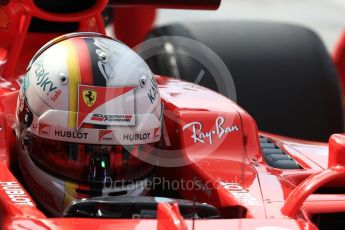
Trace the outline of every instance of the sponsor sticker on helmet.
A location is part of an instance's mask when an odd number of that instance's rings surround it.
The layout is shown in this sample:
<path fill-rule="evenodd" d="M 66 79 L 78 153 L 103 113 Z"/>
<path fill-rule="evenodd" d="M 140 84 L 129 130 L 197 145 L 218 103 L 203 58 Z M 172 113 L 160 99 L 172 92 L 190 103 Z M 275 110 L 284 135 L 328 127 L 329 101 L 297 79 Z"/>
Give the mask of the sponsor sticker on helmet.
<path fill-rule="evenodd" d="M 151 103 L 152 104 L 153 104 L 157 97 L 158 94 L 159 96 L 158 86 L 156 80 L 153 78 L 151 78 L 151 81 L 152 85 L 147 94 L 149 99 Z"/>
<path fill-rule="evenodd" d="M 113 141 L 114 139 L 114 134 L 112 130 L 99 130 L 99 142 L 108 141 Z"/>
<path fill-rule="evenodd" d="M 60 96 L 62 92 L 61 90 L 56 90 L 53 96 L 50 97 L 51 100 L 55 102 Z"/>
<path fill-rule="evenodd" d="M 128 123 L 132 121 L 133 115 L 131 114 L 118 115 L 102 114 L 93 114 L 91 118 L 92 121 L 109 122 L 128 122 Z"/>
<path fill-rule="evenodd" d="M 154 138 L 155 140 L 160 138 L 161 134 L 161 128 L 159 127 L 157 128 L 155 128 L 154 131 Z"/>
<path fill-rule="evenodd" d="M 48 94 L 52 92 L 57 89 L 57 85 L 56 87 L 49 77 L 49 72 L 47 72 L 43 64 L 43 63 L 42 59 L 40 59 L 36 61 L 34 65 L 35 69 L 34 71 L 36 79 L 36 85 L 40 87 L 42 90 Z"/>
<path fill-rule="evenodd" d="M 134 91 L 135 87 L 105 87 L 95 86 L 79 85 L 78 114 L 77 118 L 78 120 L 78 128 L 84 123 L 91 124 L 106 125 L 127 126 L 131 126 L 135 125 L 135 108 Z"/>
<path fill-rule="evenodd" d="M 83 90 L 82 91 L 82 97 L 85 104 L 89 107 L 93 106 L 95 104 L 97 97 L 97 92 L 95 90 L 91 89 L 85 89 Z"/>
<path fill-rule="evenodd" d="M 88 136 L 88 133 L 86 132 L 73 131 L 61 130 L 57 130 L 57 128 L 54 132 L 54 134 L 56 137 L 60 137 L 70 139 L 82 139 L 86 140 Z"/>
<path fill-rule="evenodd" d="M 126 131 L 119 129 L 115 130 L 109 129 L 98 129 L 92 128 L 72 129 L 74 128 L 67 129 L 60 127 L 53 126 L 40 123 L 39 126 L 38 136 L 49 139 L 54 140 L 71 142 L 78 143 L 97 144 L 101 143 L 108 144 L 118 144 L 127 145 L 138 144 L 151 143 L 158 140 L 154 138 L 154 129 L 138 132 L 131 130 Z"/>
<path fill-rule="evenodd" d="M 146 140 L 150 139 L 150 137 L 151 133 L 134 133 L 132 134 L 123 134 L 123 140 L 126 141 L 131 141 Z"/>
<path fill-rule="evenodd" d="M 43 63 L 43 59 L 38 59 L 34 64 L 34 74 L 36 82 L 36 86 L 38 86 L 43 92 L 47 94 L 52 101 L 55 102 L 59 99 L 62 93 L 61 89 L 58 88 L 56 84 L 54 84 L 54 83 L 50 77 L 50 74 L 46 69 Z M 23 89 L 24 93 L 27 89 L 29 85 L 28 78 L 27 80 L 25 76 Z"/>
<path fill-rule="evenodd" d="M 39 126 L 39 135 L 48 136 L 50 136 L 50 130 L 51 126 L 46 124 L 40 123 Z"/>

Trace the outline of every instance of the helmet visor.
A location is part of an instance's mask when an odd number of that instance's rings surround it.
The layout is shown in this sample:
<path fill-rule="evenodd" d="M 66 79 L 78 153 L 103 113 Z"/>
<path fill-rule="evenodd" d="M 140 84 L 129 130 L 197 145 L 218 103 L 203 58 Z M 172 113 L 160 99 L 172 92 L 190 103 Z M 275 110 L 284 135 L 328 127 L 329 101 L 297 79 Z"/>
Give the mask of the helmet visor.
<path fill-rule="evenodd" d="M 23 144 L 24 148 L 29 154 L 32 160 L 41 168 L 55 175 L 79 181 L 90 182 L 104 182 L 109 179 L 114 180 L 134 180 L 146 177 L 152 170 L 153 166 L 143 161 L 146 156 L 153 150 L 153 146 L 148 144 L 146 145 L 135 145 L 129 146 L 111 145 L 80 144 L 44 139 L 30 133 L 30 137 Z"/>

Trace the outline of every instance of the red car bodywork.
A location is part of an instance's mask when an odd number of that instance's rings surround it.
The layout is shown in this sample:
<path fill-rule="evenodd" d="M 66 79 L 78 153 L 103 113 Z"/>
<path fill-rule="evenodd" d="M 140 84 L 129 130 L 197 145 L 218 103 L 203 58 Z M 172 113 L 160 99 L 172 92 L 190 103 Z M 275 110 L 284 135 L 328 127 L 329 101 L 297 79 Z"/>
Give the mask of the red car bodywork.
<path fill-rule="evenodd" d="M 36 7 L 32 1 L 12 1 L 0 9 L 1 27 L 0 34 L 0 74 L 2 78 L 0 94 L 0 221 L 3 229 L 70 229 L 74 228 L 93 229 L 97 227 L 128 229 L 220 229 L 227 228 L 252 229 L 262 227 L 277 227 L 291 229 L 317 229 L 312 220 L 314 214 L 345 212 L 345 196 L 340 194 L 325 193 L 313 193 L 320 188 L 337 187 L 345 185 L 345 160 L 341 155 L 345 150 L 345 135 L 333 135 L 329 144 L 303 141 L 265 133 L 259 133 L 254 119 L 235 103 L 217 93 L 197 85 L 157 75 L 160 92 L 165 108 L 164 114 L 166 131 L 164 138 L 165 148 L 171 149 L 189 164 L 176 168 L 159 168 L 158 174 L 170 180 L 201 180 L 201 190 L 178 190 L 180 198 L 211 204 L 218 208 L 225 218 L 209 220 L 185 220 L 179 212 L 177 206 L 166 203 L 159 203 L 157 219 L 99 219 L 77 218 L 49 218 L 39 208 L 12 171 L 16 164 L 16 143 L 12 128 L 14 120 L 18 90 L 16 79 L 22 75 L 29 60 L 44 43 L 60 34 L 27 33 L 31 17 L 36 16 L 55 21 L 78 21 L 80 25 L 78 31 L 90 31 L 105 32 L 101 14 L 108 1 L 98 1 L 94 7 L 86 12 L 62 16 L 47 14 Z M 285 170 L 271 167 L 265 162 L 259 140 L 259 136 L 266 138 L 294 159 L 302 169 Z M 198 133 L 189 124 L 198 125 Z"/>
<path fill-rule="evenodd" d="M 304 210 L 301 205 L 308 194 L 306 188 L 294 190 L 298 184 L 309 176 L 321 171 L 325 168 L 324 162 L 327 162 L 327 148 L 322 144 L 292 140 L 268 134 L 260 134 L 267 137 L 290 154 L 303 166 L 305 170 L 282 170 L 271 168 L 263 160 L 258 138 L 259 134 L 255 122 L 248 114 L 235 104 L 226 98 L 212 91 L 193 84 L 163 77 L 157 77 L 163 102 L 165 106 L 165 122 L 167 133 L 171 146 L 175 149 L 181 149 L 176 152 L 192 164 L 177 168 L 161 168 L 159 173 L 169 180 L 200 180 L 204 182 L 208 189 L 203 191 L 184 190 L 178 191 L 182 198 L 192 200 L 209 203 L 219 208 L 228 207 L 224 212 L 229 211 L 230 207 L 243 207 L 243 219 L 205 220 L 195 220 L 195 229 L 207 229 L 215 224 L 218 228 L 237 225 L 242 227 L 267 226 L 283 226 L 288 228 L 303 229 L 314 228 L 313 224 L 307 218 L 309 214 L 322 212 L 322 208 L 327 202 L 327 211 L 344 209 L 339 195 L 311 195 L 304 204 Z M 9 125 L 8 117 L 15 112 L 17 91 L 2 93 L 1 102 L 3 114 L 1 121 L 1 148 L 0 193 L 2 212 L 1 219 L 3 228 L 29 227 L 34 229 L 38 227 L 59 228 L 83 226 L 91 229 L 99 225 L 105 226 L 114 224 L 129 229 L 139 225 L 144 229 L 166 224 L 171 229 L 177 229 L 173 222 L 169 224 L 169 218 L 181 218 L 179 214 L 166 214 L 168 217 L 155 220 L 112 220 L 57 218 L 48 218 L 37 208 L 35 203 L 9 169 L 11 160 L 15 165 L 15 155 L 10 150 L 10 140 L 14 138 Z M 224 123 L 219 127 L 223 128 L 236 125 L 238 130 L 225 134 L 221 137 L 214 136 L 211 145 L 208 139 L 203 139 L 205 143 L 200 142 L 194 143 L 193 131 L 188 129 L 183 130 L 183 126 L 192 122 L 197 121 L 204 125 L 202 131 L 211 131 L 217 128 L 215 122 L 218 117 L 224 118 Z M 287 202 L 292 191 L 302 196 L 299 207 L 294 204 L 295 200 Z M 170 207 L 162 210 L 163 215 L 167 212 L 176 213 Z M 191 220 L 181 220 L 191 228 Z M 322 152 L 317 159 L 313 156 L 317 151 Z M 341 169 L 337 176 L 342 176 Z M 328 205 L 335 200 L 334 205 Z"/>

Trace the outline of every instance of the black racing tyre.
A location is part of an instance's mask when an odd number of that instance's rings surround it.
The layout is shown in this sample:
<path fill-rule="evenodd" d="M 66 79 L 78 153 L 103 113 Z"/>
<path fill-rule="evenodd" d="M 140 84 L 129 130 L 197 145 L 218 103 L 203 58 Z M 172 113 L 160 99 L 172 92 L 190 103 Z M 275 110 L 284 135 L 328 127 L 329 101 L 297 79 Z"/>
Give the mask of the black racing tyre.
<path fill-rule="evenodd" d="M 237 103 L 252 115 L 256 121 L 260 130 L 293 137 L 326 142 L 331 134 L 344 132 L 344 119 L 340 88 L 335 68 L 325 47 L 316 33 L 304 27 L 280 23 L 240 21 L 224 22 L 195 22 L 182 24 L 174 24 L 156 28 L 149 34 L 148 39 L 163 36 L 180 36 L 190 38 L 201 42 L 213 50 L 224 62 L 230 71 L 236 88 Z M 162 44 L 161 53 L 146 60 L 154 73 L 173 77 L 177 66 L 181 79 L 193 82 L 202 67 L 200 63 L 186 55 L 175 53 L 176 62 L 174 69 L 169 61 L 171 53 L 167 53 Z M 210 73 L 206 72 L 199 84 L 217 91 L 217 85 Z M 174 46 L 174 39 L 166 40 Z"/>

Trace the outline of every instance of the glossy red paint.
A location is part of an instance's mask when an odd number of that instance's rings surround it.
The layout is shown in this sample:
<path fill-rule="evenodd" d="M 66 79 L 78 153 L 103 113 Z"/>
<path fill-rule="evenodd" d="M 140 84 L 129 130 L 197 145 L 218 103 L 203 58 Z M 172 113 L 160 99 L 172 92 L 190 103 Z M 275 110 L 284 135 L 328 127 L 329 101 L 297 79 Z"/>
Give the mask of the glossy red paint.
<path fill-rule="evenodd" d="M 156 9 L 161 8 L 186 9 L 209 10 L 215 10 L 219 8 L 221 0 L 191 0 L 187 1 L 183 0 L 175 0 L 163 1 L 157 0 L 149 1 L 135 0 L 137 1 L 115 0 L 110 0 L 109 3 L 110 6 L 114 6 L 113 15 L 114 19 L 113 24 L 114 29 L 116 38 L 122 41 L 129 46 L 133 47 L 137 45 L 143 41 L 152 28 L 154 24 L 156 16 Z"/>
<path fill-rule="evenodd" d="M 275 223 L 273 222 L 248 222 L 244 220 L 255 219 L 259 220 L 270 219 L 280 219 L 280 226 L 289 226 L 293 228 L 306 229 L 314 227 L 313 223 L 308 220 L 308 216 L 313 214 L 320 209 L 321 199 L 318 205 L 314 205 L 307 199 L 308 208 L 304 210 L 307 214 L 302 222 L 290 222 L 284 218 L 286 214 L 293 216 L 290 212 L 280 211 L 285 205 L 291 191 L 297 191 L 296 187 L 304 180 L 293 180 L 293 175 L 305 177 L 314 173 L 318 170 L 313 168 L 307 175 L 300 175 L 301 171 L 297 170 L 283 170 L 271 168 L 263 161 L 258 139 L 259 134 L 254 121 L 249 115 L 234 103 L 222 96 L 205 88 L 190 83 L 163 77 L 157 77 L 162 99 L 165 106 L 165 118 L 167 130 L 167 140 L 173 145 L 169 148 L 177 150 L 174 154 L 180 154 L 185 161 L 191 164 L 173 168 L 160 167 L 159 174 L 171 180 L 181 179 L 194 181 L 200 185 L 201 189 L 184 190 L 180 188 L 178 192 L 182 198 L 211 204 L 219 208 L 224 216 L 228 218 L 238 218 L 242 220 L 223 220 L 215 222 L 210 220 L 204 221 L 199 220 L 194 223 L 197 229 L 207 229 L 208 224 L 198 224 L 202 223 L 215 223 L 220 226 L 231 225 L 239 223 L 248 226 L 265 223 Z M 49 219 L 36 207 L 29 194 L 25 193 L 35 206 L 19 209 L 5 193 L 1 193 L 4 210 L 2 222 L 6 229 L 23 224 L 30 226 L 44 226 L 49 229 L 71 226 L 86 226 L 91 220 L 86 219 L 78 220 L 78 224 L 70 219 Z M 157 227 L 161 222 L 157 220 L 93 220 L 89 227 L 101 225 L 107 226 L 116 225 L 129 229 L 134 226 L 146 228 L 150 226 Z M 11 172 L 10 165 L 0 164 L 1 175 L 0 182 L 18 182 Z M 196 127 L 201 132 L 210 132 L 211 137 L 194 139 L 193 122 L 201 123 L 203 127 Z M 14 152 L 9 151 L 9 142 L 3 141 L 1 150 L 2 158 L 5 163 Z M 16 92 L 8 93 L 9 97 L 2 97 L 1 102 L 6 99 L 8 103 L 15 104 Z M 212 135 L 212 131 L 219 132 L 233 126 L 238 127 L 231 132 L 225 133 L 220 136 Z M 14 107 L 5 109 L 1 107 L 8 114 L 15 114 Z M 334 206 L 329 210 L 340 210 L 339 205 L 334 202 Z M 192 228 L 190 220 L 184 220 L 188 229 Z M 9 134 L 3 131 L 1 139 L 6 140 Z M 164 206 L 166 216 L 173 208 Z M 296 211 L 301 210 L 301 206 L 296 205 Z M 338 197 L 338 201 L 342 201 L 343 197 Z M 300 143 L 296 141 L 288 143 Z M 328 171 L 323 172 L 328 175 Z"/>
<path fill-rule="evenodd" d="M 336 168 L 338 169 L 345 168 L 345 160 L 344 156 L 345 148 L 345 135 L 343 134 L 335 134 L 331 136 L 329 142 L 329 153 L 328 168 Z"/>
<path fill-rule="evenodd" d="M 0 58 L 6 61 L 6 65 L 3 65 L 0 61 L 0 76 L 10 79 L 16 78 L 19 75 L 23 74 L 29 61 L 35 52 L 48 41 L 62 33 L 36 33 L 28 31 L 30 23 L 33 17 L 35 17 L 50 21 L 61 22 L 78 22 L 79 24 L 78 31 L 90 31 L 99 32 L 105 34 L 105 30 L 101 13 L 109 2 L 105 0 L 96 1 L 94 6 L 82 12 L 66 14 L 59 14 L 45 11 L 36 6 L 33 0 L 22 1 L 18 0 L 14 0 L 9 2 L 6 6 L 1 8 L 0 14 L 0 18 L 6 18 L 11 23 L 5 23 L 0 26 Z"/>
<path fill-rule="evenodd" d="M 63 218 L 41 219 L 18 218 L 10 221 L 8 225 L 3 229 L 77 229 L 94 229 L 98 228 L 105 229 L 111 229 L 115 228 L 124 229 L 156 229 L 158 224 L 156 220 L 119 220 L 85 219 L 81 220 L 76 218 L 69 218 L 61 219 Z M 302 220 L 280 220 L 254 219 L 242 220 L 235 219 L 231 220 L 196 220 L 193 224 L 193 220 L 186 220 L 187 229 L 211 229 L 258 229 L 262 228 L 277 229 L 292 229 L 290 230 L 305 229 L 312 230 L 317 229 L 315 226 Z M 171 229 L 166 228 L 167 230 Z"/>
<path fill-rule="evenodd" d="M 345 198 L 343 194 L 329 194 L 331 195 L 325 194 L 322 195 L 318 194 L 313 194 L 307 198 L 303 205 L 303 207 L 306 211 L 307 213 L 312 214 L 324 213 L 337 212 L 344 212 L 345 210 Z"/>
<path fill-rule="evenodd" d="M 185 221 L 181 215 L 177 204 L 173 204 L 171 205 L 167 203 L 159 203 L 157 209 L 157 223 L 158 221 L 157 228 L 159 230 L 163 230 L 167 229 L 176 230 L 186 230 L 188 229 L 186 224 Z"/>
<path fill-rule="evenodd" d="M 113 11 L 114 13 L 114 21 L 113 25 L 116 37 L 118 39 L 122 41 L 129 46 L 133 47 L 137 45 L 144 40 L 147 35 L 152 28 L 155 20 L 156 14 L 156 8 L 152 7 L 144 7 L 146 8 L 138 7 L 115 7 Z"/>
<path fill-rule="evenodd" d="M 325 184 L 329 182 L 333 181 L 337 179 L 344 179 L 345 175 L 345 170 L 341 169 L 327 169 L 317 174 L 313 175 L 304 181 L 293 190 L 290 194 L 281 210 L 284 215 L 294 218 L 298 211 L 301 206 L 307 197 L 319 188 Z M 329 207 L 329 211 L 331 212 L 333 208 Z"/>

